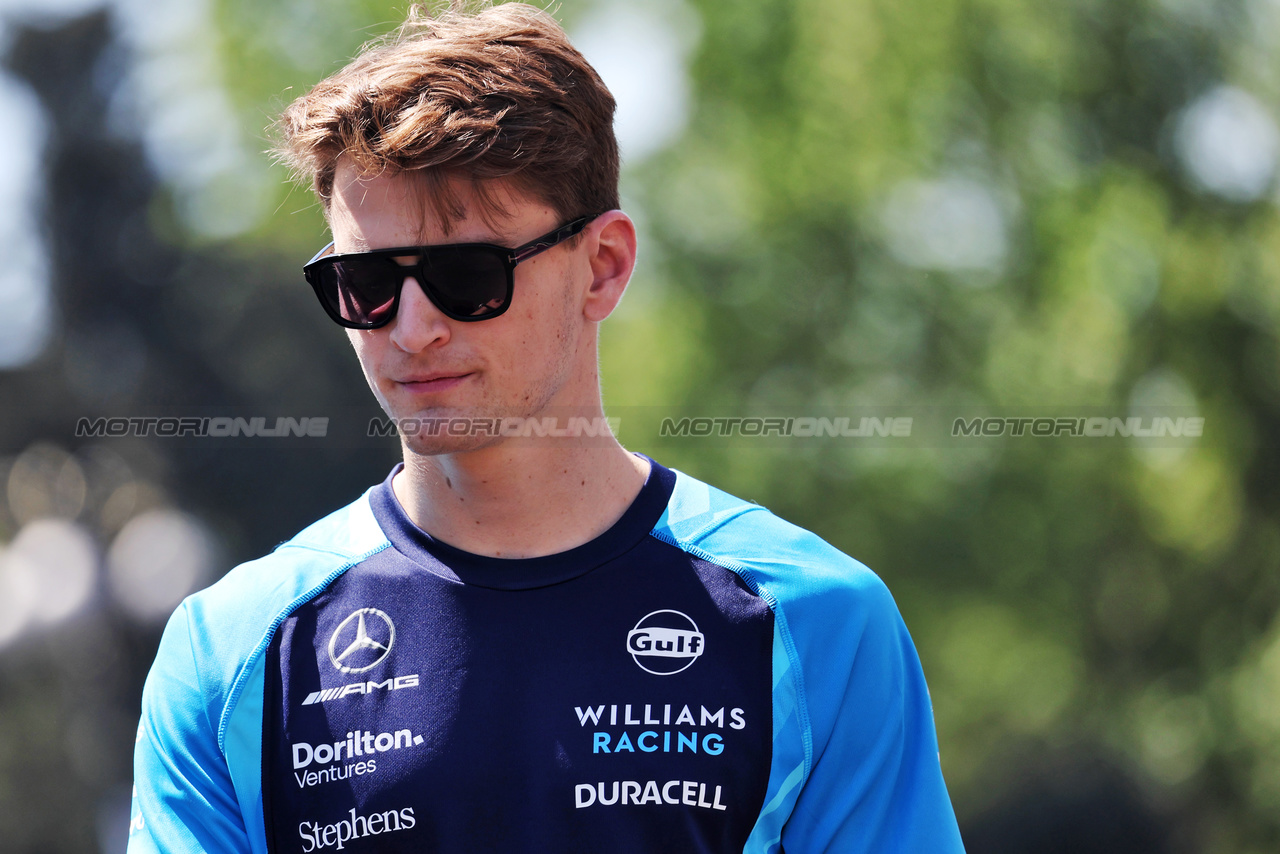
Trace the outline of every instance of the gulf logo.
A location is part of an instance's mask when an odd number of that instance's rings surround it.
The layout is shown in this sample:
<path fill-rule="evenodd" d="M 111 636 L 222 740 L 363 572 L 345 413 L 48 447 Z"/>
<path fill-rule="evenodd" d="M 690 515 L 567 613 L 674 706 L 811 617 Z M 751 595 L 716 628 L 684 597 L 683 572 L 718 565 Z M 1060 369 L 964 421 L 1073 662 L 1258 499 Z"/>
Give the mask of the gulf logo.
<path fill-rule="evenodd" d="M 691 618 L 680 611 L 665 609 L 651 612 L 640 619 L 627 636 L 626 647 L 636 664 L 646 672 L 656 675 L 672 675 L 688 669 L 705 650 L 705 638 Z"/>

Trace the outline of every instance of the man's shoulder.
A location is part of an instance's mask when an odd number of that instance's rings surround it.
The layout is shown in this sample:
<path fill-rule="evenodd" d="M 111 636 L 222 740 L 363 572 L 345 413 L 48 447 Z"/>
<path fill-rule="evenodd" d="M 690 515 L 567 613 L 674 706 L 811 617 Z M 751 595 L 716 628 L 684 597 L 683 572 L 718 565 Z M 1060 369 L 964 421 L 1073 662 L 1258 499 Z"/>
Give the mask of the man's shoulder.
<path fill-rule="evenodd" d="M 385 548 L 389 544 L 370 507 L 368 492 L 357 500 L 315 522 L 265 556 L 238 565 L 212 585 L 188 597 L 180 607 L 191 627 L 193 645 L 221 655 L 241 646 L 246 654 L 253 650 L 276 622 L 319 592 L 348 569 Z"/>
<path fill-rule="evenodd" d="M 764 507 L 732 495 L 677 470 L 676 483 L 667 508 L 653 533 L 690 553 L 731 568 L 767 596 L 781 601 L 845 594 L 865 601 L 887 599 L 888 593 L 878 576 L 864 564 L 844 553 L 814 533 L 781 518 Z"/>
<path fill-rule="evenodd" d="M 809 531 L 782 519 L 765 509 L 679 472 L 668 507 L 653 535 L 672 543 L 693 555 L 730 569 L 770 605 L 781 642 L 775 649 L 774 667 L 775 691 L 776 712 L 786 718 L 793 705 L 811 733 L 831 733 L 842 706 L 845 687 L 855 678 L 867 697 L 889 698 L 902 687 L 904 650 L 911 643 L 896 604 L 886 585 L 872 570 Z"/>
<path fill-rule="evenodd" d="M 235 712 L 245 697 L 253 698 L 246 707 L 251 730 L 261 725 L 261 672 L 274 631 L 291 612 L 324 590 L 345 571 L 388 545 L 370 509 L 368 492 L 358 500 L 315 523 L 265 556 L 237 566 L 212 586 L 186 597 L 169 619 L 143 693 L 144 721 L 150 721 L 154 741 L 172 745 L 185 740 L 194 742 L 216 733 L 218 750 L 224 750 Z"/>

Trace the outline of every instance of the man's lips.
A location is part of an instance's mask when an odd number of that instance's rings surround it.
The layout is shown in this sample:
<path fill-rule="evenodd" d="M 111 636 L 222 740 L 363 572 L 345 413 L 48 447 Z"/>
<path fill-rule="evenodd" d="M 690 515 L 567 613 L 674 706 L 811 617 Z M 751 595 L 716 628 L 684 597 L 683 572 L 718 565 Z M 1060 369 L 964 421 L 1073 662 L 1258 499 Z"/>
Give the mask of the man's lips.
<path fill-rule="evenodd" d="M 473 375 L 469 372 L 438 372 L 410 375 L 394 380 L 398 386 L 408 391 L 418 393 L 444 391 L 460 385 Z"/>

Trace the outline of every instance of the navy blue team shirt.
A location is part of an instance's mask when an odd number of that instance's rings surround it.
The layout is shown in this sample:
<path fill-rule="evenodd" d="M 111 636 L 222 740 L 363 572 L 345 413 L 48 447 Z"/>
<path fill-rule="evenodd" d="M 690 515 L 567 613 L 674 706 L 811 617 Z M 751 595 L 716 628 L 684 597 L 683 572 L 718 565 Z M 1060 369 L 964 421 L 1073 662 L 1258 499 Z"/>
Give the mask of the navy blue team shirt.
<path fill-rule="evenodd" d="M 135 792 L 129 852 L 596 852 L 929 852 L 963 851 L 941 772 L 929 698 L 917 654 L 889 592 L 872 572 L 812 534 L 692 478 L 654 463 L 646 483 L 628 511 L 603 536 L 565 553 L 516 561 L 471 555 L 432 538 L 409 520 L 387 481 L 258 560 L 241 566 L 179 606 L 167 627 L 144 693 L 135 760 Z"/>

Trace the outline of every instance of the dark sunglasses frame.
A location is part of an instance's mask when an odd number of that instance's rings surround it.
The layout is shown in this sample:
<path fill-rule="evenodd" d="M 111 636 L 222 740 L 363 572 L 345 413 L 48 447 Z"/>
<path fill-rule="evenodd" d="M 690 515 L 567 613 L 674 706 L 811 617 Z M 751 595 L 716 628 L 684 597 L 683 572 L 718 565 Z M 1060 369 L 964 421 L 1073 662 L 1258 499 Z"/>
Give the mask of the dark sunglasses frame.
<path fill-rule="evenodd" d="M 329 317 L 343 327 L 366 330 L 380 328 L 391 322 L 397 314 L 405 279 L 413 277 L 433 304 L 448 317 L 463 322 L 475 322 L 499 317 L 511 306 L 514 284 L 514 270 L 517 265 L 581 233 L 596 216 L 584 216 L 573 220 L 546 234 L 515 248 L 510 248 L 484 243 L 446 244 L 390 248 L 358 253 L 332 254 L 333 242 L 329 243 L 304 266 L 304 275 Z M 500 306 L 481 313 L 458 313 L 447 307 L 437 284 L 432 281 L 427 269 L 430 256 L 434 253 L 454 255 L 471 252 L 489 254 L 500 262 L 505 273 L 505 293 Z M 395 272 L 397 279 L 390 308 L 383 317 L 371 322 L 360 322 L 344 317 L 326 295 L 324 276 L 327 269 L 358 259 L 362 262 L 372 259 L 387 259 L 398 268 Z M 415 263 L 400 266 L 395 260 L 407 256 L 419 256 Z"/>

